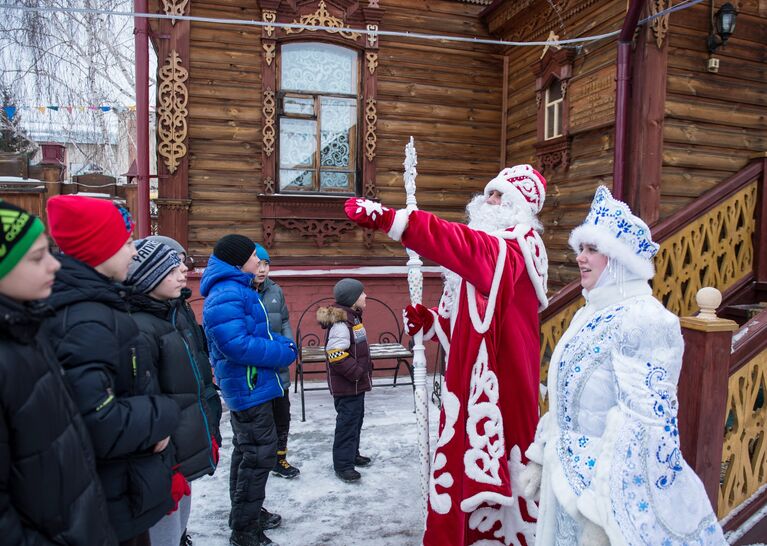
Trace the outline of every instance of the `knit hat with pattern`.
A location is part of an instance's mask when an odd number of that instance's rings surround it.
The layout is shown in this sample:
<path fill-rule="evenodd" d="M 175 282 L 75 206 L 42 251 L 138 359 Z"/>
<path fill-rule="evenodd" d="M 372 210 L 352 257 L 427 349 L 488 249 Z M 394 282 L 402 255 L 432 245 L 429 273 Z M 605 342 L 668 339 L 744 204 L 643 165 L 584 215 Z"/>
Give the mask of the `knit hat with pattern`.
<path fill-rule="evenodd" d="M 0 224 L 2 228 L 0 232 L 0 280 L 16 266 L 44 230 L 44 226 L 41 220 L 36 216 L 4 200 L 0 200 Z"/>
<path fill-rule="evenodd" d="M 181 263 L 177 252 L 169 246 L 159 242 L 142 239 L 134 242 L 137 252 L 130 266 L 126 284 L 133 285 L 138 293 L 147 294 L 157 287 L 168 274 Z"/>

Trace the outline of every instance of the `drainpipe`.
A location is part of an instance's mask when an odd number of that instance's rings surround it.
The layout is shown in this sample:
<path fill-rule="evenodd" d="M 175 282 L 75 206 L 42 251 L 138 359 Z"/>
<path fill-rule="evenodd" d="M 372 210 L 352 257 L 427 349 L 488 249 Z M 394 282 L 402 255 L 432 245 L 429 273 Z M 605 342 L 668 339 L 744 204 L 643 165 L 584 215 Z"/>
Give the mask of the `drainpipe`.
<path fill-rule="evenodd" d="M 631 50 L 633 38 L 644 3 L 644 0 L 631 0 L 631 4 L 626 15 L 619 37 L 617 56 L 616 79 L 616 110 L 613 188 L 612 194 L 616 199 L 625 200 L 624 191 L 624 179 L 626 168 L 626 157 L 627 153 L 629 124 L 628 125 L 629 87 L 631 75 Z"/>
<path fill-rule="evenodd" d="M 137 138 L 136 162 L 138 190 L 137 223 L 139 238 L 147 237 L 150 233 L 149 186 L 149 73 L 148 30 L 148 19 L 144 17 L 134 17 L 134 27 L 136 94 L 136 122 Z M 148 13 L 147 0 L 134 0 L 134 12 L 139 13 Z"/>

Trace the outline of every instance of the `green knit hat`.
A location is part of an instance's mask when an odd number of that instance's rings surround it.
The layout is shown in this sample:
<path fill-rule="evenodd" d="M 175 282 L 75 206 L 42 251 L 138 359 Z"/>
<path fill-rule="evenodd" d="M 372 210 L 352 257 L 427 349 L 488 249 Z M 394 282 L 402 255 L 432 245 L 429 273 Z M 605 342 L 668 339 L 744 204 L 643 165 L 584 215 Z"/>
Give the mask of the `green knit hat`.
<path fill-rule="evenodd" d="M 37 239 L 44 231 L 44 225 L 38 217 L 6 201 L 0 200 L 0 239 L 0 279 L 4 278 L 18 263 Z"/>

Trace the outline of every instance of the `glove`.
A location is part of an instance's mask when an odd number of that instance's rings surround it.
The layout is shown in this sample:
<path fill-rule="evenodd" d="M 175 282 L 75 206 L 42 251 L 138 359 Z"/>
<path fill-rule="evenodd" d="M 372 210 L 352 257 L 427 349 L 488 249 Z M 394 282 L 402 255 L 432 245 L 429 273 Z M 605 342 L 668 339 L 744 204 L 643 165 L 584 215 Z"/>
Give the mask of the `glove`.
<path fill-rule="evenodd" d="M 214 464 L 217 465 L 219 461 L 219 445 L 214 436 L 211 436 L 211 453 L 213 460 Z"/>
<path fill-rule="evenodd" d="M 590 520 L 586 520 L 581 535 L 579 542 L 579 546 L 610 546 L 610 541 L 603 528 Z"/>
<path fill-rule="evenodd" d="M 434 320 L 432 313 L 424 306 L 420 304 L 416 304 L 415 306 L 409 305 L 403 310 L 403 322 L 407 332 L 410 336 L 414 336 L 418 331 L 422 330 L 427 333 L 432 327 Z"/>
<path fill-rule="evenodd" d="M 345 202 L 344 209 L 347 217 L 365 229 L 378 229 L 388 233 L 391 228 L 395 218 L 395 211 L 384 206 L 380 203 L 360 198 L 350 198 Z"/>
<path fill-rule="evenodd" d="M 191 489 L 189 484 L 181 473 L 177 470 L 172 474 L 171 491 L 171 496 L 174 505 L 168 514 L 175 512 L 178 508 L 179 501 L 185 496 L 191 494 Z"/>
<path fill-rule="evenodd" d="M 522 489 L 522 493 L 525 498 L 529 500 L 536 500 L 540 491 L 542 472 L 542 466 L 539 464 L 532 461 L 529 461 L 522 471 L 519 476 L 520 485 Z"/>

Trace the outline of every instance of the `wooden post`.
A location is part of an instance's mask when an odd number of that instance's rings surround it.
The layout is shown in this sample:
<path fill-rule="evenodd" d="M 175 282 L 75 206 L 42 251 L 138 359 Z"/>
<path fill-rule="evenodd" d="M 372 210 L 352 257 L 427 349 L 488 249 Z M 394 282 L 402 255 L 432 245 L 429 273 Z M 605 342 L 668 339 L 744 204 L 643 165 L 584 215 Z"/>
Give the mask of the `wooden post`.
<path fill-rule="evenodd" d="M 758 181 L 757 200 L 755 213 L 756 219 L 756 226 L 754 234 L 754 249 L 755 253 L 754 270 L 754 276 L 757 284 L 756 288 L 757 292 L 767 292 L 767 152 L 763 152 L 757 159 L 762 162 L 762 168 L 760 177 Z"/>
<path fill-rule="evenodd" d="M 721 293 L 714 288 L 706 287 L 698 291 L 695 298 L 702 312 L 696 317 L 682 317 L 680 321 L 685 344 L 683 362 L 678 388 L 680 445 L 683 456 L 702 481 L 715 512 L 717 507 L 722 458 L 723 438 L 728 388 L 732 332 L 738 329 L 737 323 L 716 317 L 714 313 L 721 301 Z"/>

